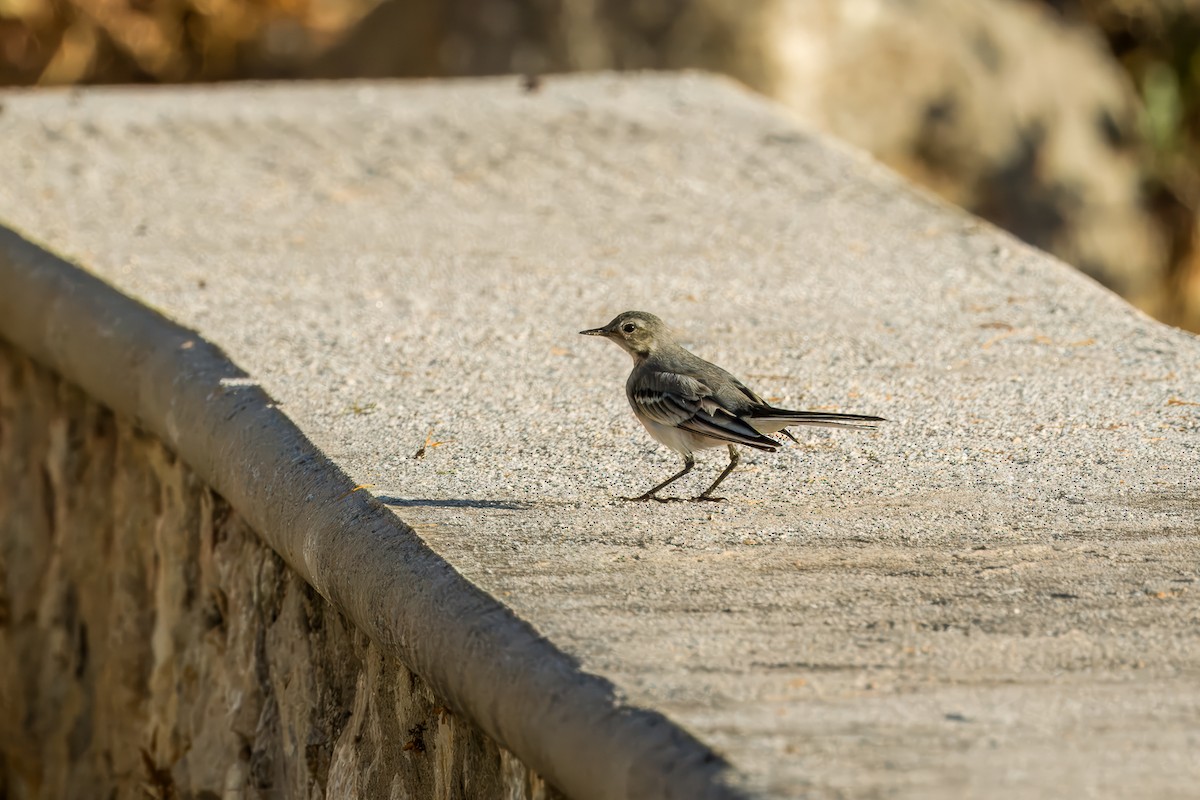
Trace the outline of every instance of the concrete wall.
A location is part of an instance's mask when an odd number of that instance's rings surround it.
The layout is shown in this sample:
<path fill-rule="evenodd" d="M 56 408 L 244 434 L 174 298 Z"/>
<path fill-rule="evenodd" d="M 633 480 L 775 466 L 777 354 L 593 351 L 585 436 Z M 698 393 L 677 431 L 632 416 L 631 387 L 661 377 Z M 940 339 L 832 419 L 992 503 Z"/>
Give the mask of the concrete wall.
<path fill-rule="evenodd" d="M 238 730 L 276 766 L 301 772 L 265 795 L 322 795 L 344 774 L 391 792 L 392 771 L 419 758 L 412 730 L 424 723 L 425 754 L 480 776 L 457 745 L 432 748 L 434 716 L 373 672 L 388 657 L 406 665 L 448 708 L 575 800 L 805 798 L 1179 797 L 1199 786 L 1200 565 L 1200 339 L 1154 323 L 1074 270 L 939 202 L 733 84 L 701 75 L 553 76 L 532 94 L 513 81 L 356 83 L 3 93 L 0 188 L 0 337 L 165 445 L 297 576 L 289 583 L 210 533 L 168 559 L 169 519 L 208 514 L 161 454 L 139 461 L 135 434 L 115 423 L 108 462 L 73 464 L 98 448 L 51 390 L 5 390 L 47 421 L 4 428 L 10 476 L 0 486 L 59 539 L 17 522 L 10 547 L 57 540 L 59 549 L 7 558 L 11 583 L 82 561 L 74 608 L 86 610 L 88 663 L 75 678 L 79 626 L 61 624 L 58 668 L 38 640 L 3 649 L 31 675 L 90 712 L 32 721 L 49 750 L 104 740 L 132 797 L 168 793 L 154 776 L 173 759 L 181 796 L 201 742 L 227 770 L 240 754 L 212 731 Z M 630 307 L 659 312 L 698 354 L 730 368 L 779 406 L 874 413 L 893 421 L 872 432 L 808 431 L 777 453 L 747 454 L 723 504 L 623 502 L 679 466 L 638 427 L 621 393 L 629 362 L 617 349 L 576 334 Z M 201 670 L 189 690 L 182 665 L 225 635 L 230 674 L 268 676 L 247 682 Z M 11 619 L 54 618 L 58 579 L 32 582 Z M 132 527 L 99 555 L 57 532 L 79 518 L 84 542 L 105 517 Z M 678 496 L 700 492 L 725 460 L 720 450 L 704 455 Z M 224 634 L 203 621 L 212 580 L 225 580 Z M 99 703 L 135 708 L 136 737 L 99 736 L 119 716 Z M 350 622 L 313 612 L 300 579 Z M 194 579 L 157 577 L 161 564 L 196 565 Z M 18 728 L 4 752 L 43 752 Z M 66 488 L 95 483 L 101 498 L 77 502 Z M 249 704 L 225 729 L 207 720 Z M 59 487 L 47 514 L 43 485 Z M 108 618 L 134 629 L 117 638 Z"/>
<path fill-rule="evenodd" d="M 0 797 L 238 797 L 544 798 L 558 796 L 545 782 L 436 697 L 422 680 L 376 647 L 268 549 L 235 511 L 159 441 L 113 413 L 0 340 Z"/>

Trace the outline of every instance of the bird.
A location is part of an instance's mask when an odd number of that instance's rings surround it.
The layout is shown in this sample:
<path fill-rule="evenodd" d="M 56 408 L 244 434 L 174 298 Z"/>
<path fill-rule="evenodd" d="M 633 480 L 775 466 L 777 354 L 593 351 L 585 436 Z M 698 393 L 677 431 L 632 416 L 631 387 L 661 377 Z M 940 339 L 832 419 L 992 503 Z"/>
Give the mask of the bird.
<path fill-rule="evenodd" d="M 692 501 L 724 501 L 713 493 L 741 461 L 735 444 L 773 453 L 783 445 L 766 434 L 781 433 L 797 443 L 787 426 L 800 425 L 862 429 L 887 421 L 879 416 L 811 411 L 797 411 L 773 407 L 732 374 L 681 347 L 661 318 L 647 312 L 626 310 L 603 326 L 578 332 L 582 335 L 607 337 L 632 356 L 634 365 L 626 383 L 626 394 L 635 415 L 653 438 L 684 457 L 684 468 L 640 495 L 623 500 L 671 502 L 682 498 L 658 496 L 660 491 L 694 470 L 696 450 L 727 445 L 730 461 L 713 483 Z"/>

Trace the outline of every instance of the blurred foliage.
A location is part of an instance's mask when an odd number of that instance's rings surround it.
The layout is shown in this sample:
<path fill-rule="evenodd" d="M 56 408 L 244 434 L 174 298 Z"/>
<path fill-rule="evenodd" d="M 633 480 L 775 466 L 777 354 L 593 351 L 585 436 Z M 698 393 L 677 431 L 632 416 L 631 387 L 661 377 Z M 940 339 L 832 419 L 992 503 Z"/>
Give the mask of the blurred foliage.
<path fill-rule="evenodd" d="M 167 83 L 284 76 L 315 57 L 375 5 L 374 0 L 0 0 L 0 85 L 47 85 L 144 82 Z"/>
<path fill-rule="evenodd" d="M 1151 208 L 1171 240 L 1166 307 L 1157 310 L 1165 320 L 1200 332 L 1200 111 L 1200 0 L 1045 0 L 1067 18 L 1090 25 L 1100 32 L 1112 53 L 1126 71 L 1142 100 L 1141 128 L 1144 166 L 1149 177 L 1146 192 Z"/>

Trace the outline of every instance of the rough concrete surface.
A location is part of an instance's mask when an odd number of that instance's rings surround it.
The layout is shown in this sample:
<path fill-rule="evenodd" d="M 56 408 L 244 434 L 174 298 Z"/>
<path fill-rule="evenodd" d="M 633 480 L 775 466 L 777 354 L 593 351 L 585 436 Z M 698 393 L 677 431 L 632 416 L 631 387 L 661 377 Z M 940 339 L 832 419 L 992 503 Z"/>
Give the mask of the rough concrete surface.
<path fill-rule="evenodd" d="M 777 796 L 930 797 L 1187 796 L 1200 778 L 1200 521 L 1200 385 L 1198 340 L 1152 322 L 1071 269 L 910 188 L 870 162 L 810 133 L 773 106 L 723 81 L 697 76 L 553 78 L 531 95 L 511 81 L 6 94 L 0 122 L 0 220 L 223 346 L 334 461 L 390 505 L 457 569 L 638 705 L 663 712 L 727 757 L 752 788 Z M 728 367 L 777 404 L 880 414 L 894 421 L 874 433 L 801 431 L 799 446 L 749 455 L 723 488 L 726 504 L 633 505 L 620 501 L 678 468 L 633 422 L 622 393 L 629 360 L 608 343 L 575 335 L 630 307 L 657 312 L 700 354 Z M 679 491 L 703 488 L 724 460 L 712 450 Z"/>
<path fill-rule="evenodd" d="M 536 774 L 446 707 L 421 679 L 387 656 L 305 583 L 217 496 L 163 445 L 0 341 L 0 553 L 0 795 L 9 798 L 265 798 L 293 797 L 546 798 L 556 796 Z"/>

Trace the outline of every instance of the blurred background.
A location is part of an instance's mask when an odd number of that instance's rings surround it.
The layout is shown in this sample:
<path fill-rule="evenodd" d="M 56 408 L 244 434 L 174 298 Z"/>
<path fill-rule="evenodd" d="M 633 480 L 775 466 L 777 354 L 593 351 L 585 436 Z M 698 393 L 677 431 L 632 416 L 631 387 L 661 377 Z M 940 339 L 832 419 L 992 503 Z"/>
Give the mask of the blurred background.
<path fill-rule="evenodd" d="M 692 68 L 724 73 L 796 110 L 808 121 L 873 153 L 877 158 L 943 196 L 1071 263 L 1165 322 L 1200 332 L 1200 0 L 0 0 L 0 84 L 23 86 L 374 77 L 438 77 L 513 74 L 540 76 L 579 70 Z"/>

